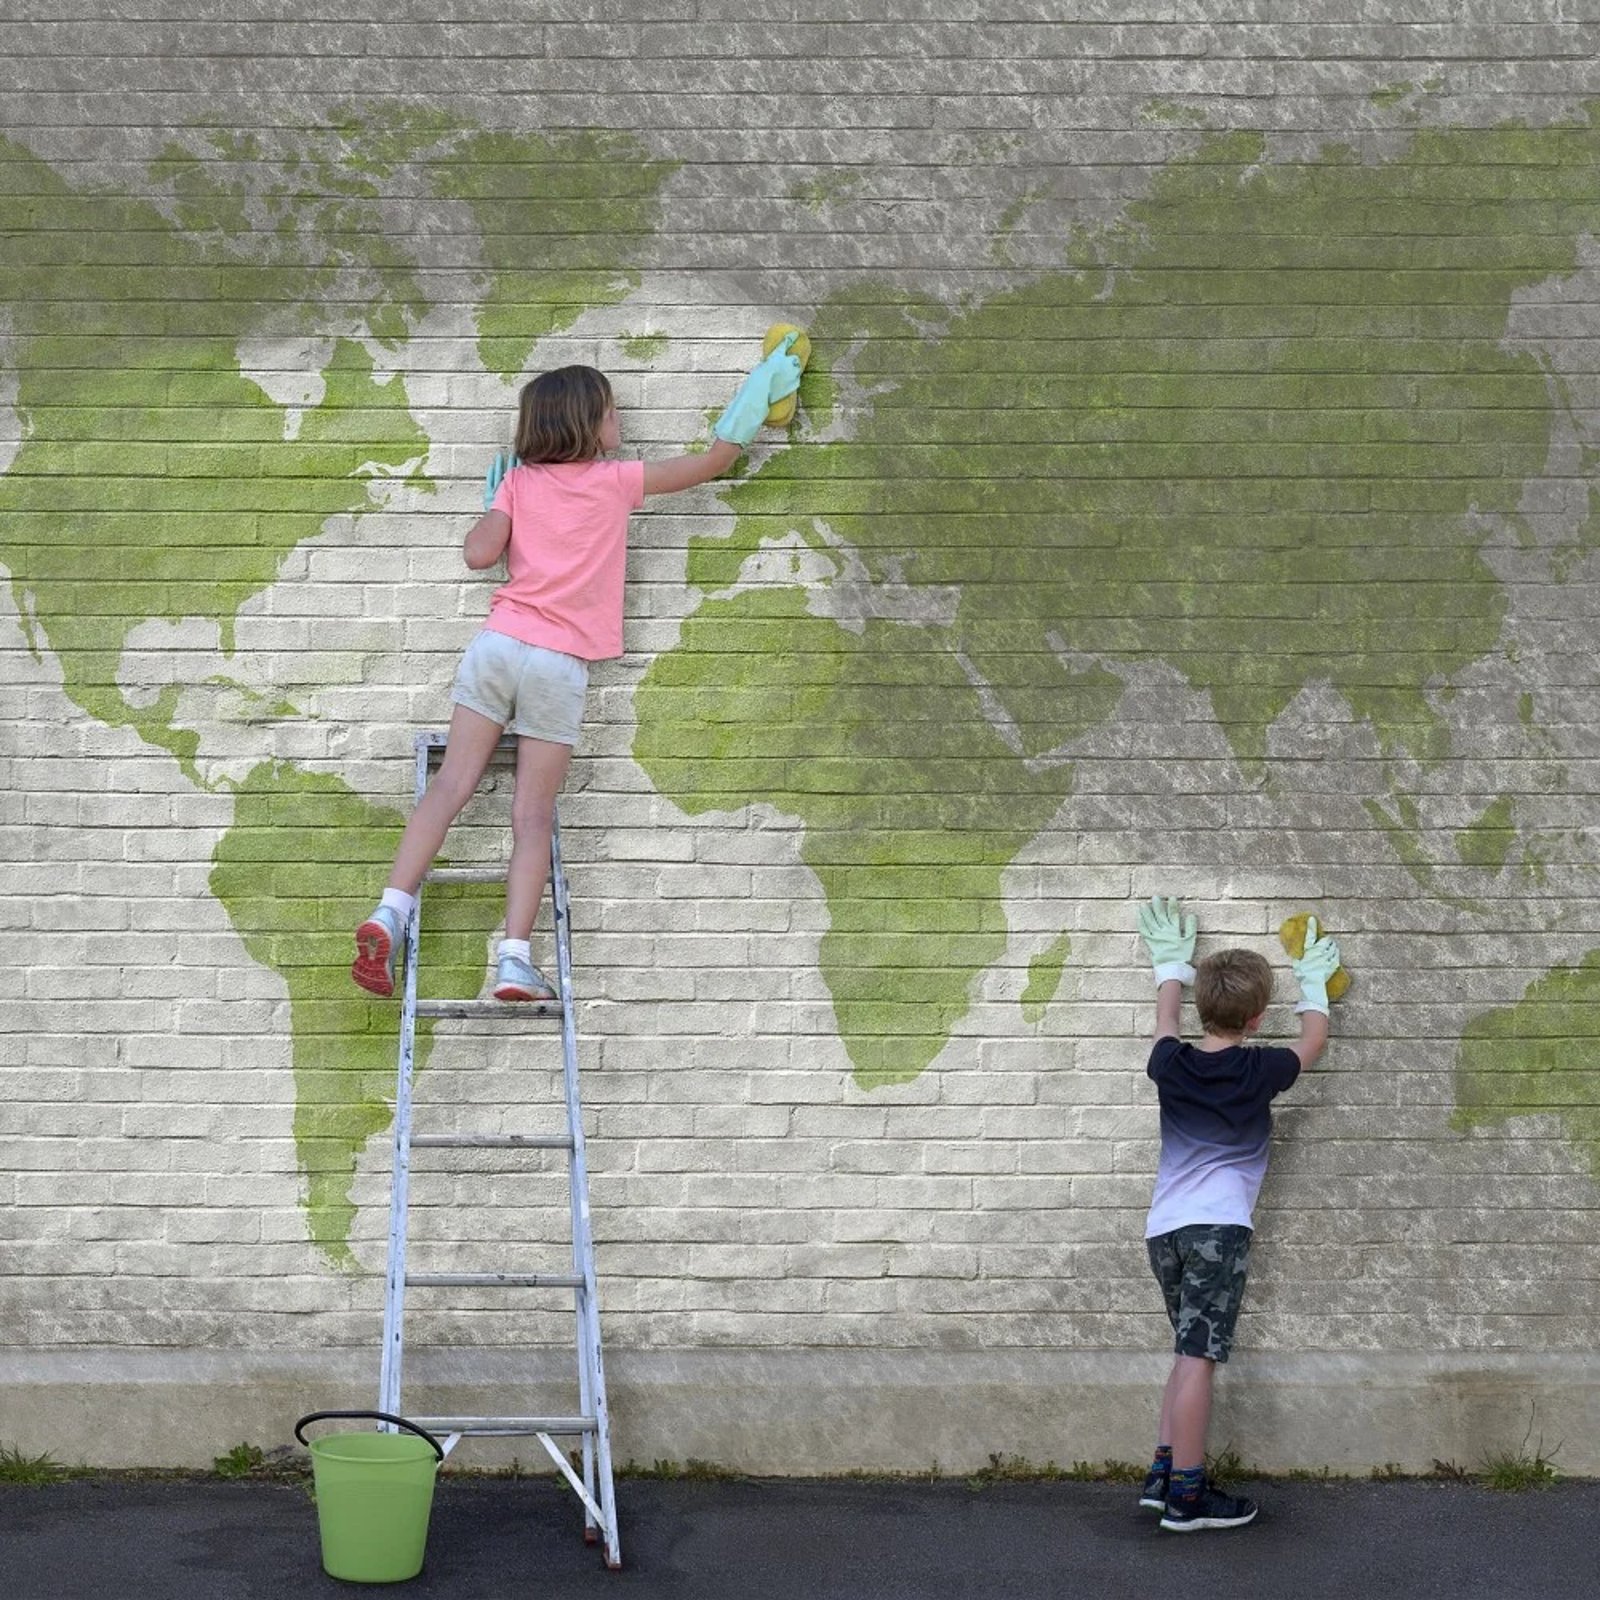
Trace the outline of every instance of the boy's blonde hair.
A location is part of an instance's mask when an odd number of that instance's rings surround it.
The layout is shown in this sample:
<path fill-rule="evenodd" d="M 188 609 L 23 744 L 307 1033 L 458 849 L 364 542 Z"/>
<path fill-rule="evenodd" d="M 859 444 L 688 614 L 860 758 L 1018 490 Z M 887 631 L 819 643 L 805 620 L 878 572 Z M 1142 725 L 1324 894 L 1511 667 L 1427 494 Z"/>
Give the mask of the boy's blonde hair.
<path fill-rule="evenodd" d="M 514 452 L 522 464 L 575 462 L 593 459 L 602 453 L 601 430 L 606 414 L 614 405 L 613 391 L 606 377 L 593 367 L 574 365 L 548 371 L 526 384 L 521 391 Z"/>
<path fill-rule="evenodd" d="M 1261 955 L 1245 949 L 1228 949 L 1206 957 L 1197 965 L 1193 996 L 1201 1023 L 1208 1033 L 1242 1033 L 1248 1022 L 1260 1016 L 1270 1003 L 1273 981 L 1271 967 Z"/>

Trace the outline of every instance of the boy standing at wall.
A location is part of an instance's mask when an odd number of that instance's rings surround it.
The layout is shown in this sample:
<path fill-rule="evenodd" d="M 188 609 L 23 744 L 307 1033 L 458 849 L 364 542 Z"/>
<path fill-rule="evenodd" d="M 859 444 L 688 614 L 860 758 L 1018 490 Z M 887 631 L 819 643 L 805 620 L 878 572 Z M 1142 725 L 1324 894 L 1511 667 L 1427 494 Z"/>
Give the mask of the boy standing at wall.
<path fill-rule="evenodd" d="M 1300 986 L 1301 1038 L 1287 1048 L 1247 1046 L 1271 999 L 1272 971 L 1262 956 L 1243 949 L 1223 950 L 1192 966 L 1197 927 L 1193 916 L 1181 917 L 1177 901 L 1155 898 L 1139 912 L 1139 924 L 1157 979 L 1155 1041 L 1147 1068 L 1160 1100 L 1161 1155 L 1146 1231 L 1147 1250 L 1175 1332 L 1175 1360 L 1163 1397 L 1156 1455 L 1141 1495 L 1140 1506 L 1162 1511 L 1161 1528 L 1181 1532 L 1242 1526 L 1257 1516 L 1256 1504 L 1207 1484 L 1204 1463 L 1215 1366 L 1227 1362 L 1246 1281 L 1254 1203 L 1266 1170 L 1271 1126 L 1270 1102 L 1320 1056 L 1329 1034 L 1327 983 L 1339 965 L 1337 945 L 1309 923 L 1304 954 L 1292 963 Z M 1183 985 L 1192 981 L 1203 1037 L 1196 1045 L 1179 1037 Z"/>

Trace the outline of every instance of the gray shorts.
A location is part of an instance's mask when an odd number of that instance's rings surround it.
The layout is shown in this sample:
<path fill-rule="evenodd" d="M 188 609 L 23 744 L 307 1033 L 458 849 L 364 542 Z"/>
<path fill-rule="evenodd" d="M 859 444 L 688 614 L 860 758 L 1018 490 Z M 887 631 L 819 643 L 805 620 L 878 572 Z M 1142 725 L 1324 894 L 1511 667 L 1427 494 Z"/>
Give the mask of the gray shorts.
<path fill-rule="evenodd" d="M 1252 1230 L 1239 1224 L 1194 1224 L 1146 1240 L 1150 1264 L 1160 1284 L 1175 1335 L 1175 1353 L 1225 1363 L 1229 1356 L 1246 1281 Z"/>
<path fill-rule="evenodd" d="M 579 741 L 589 664 L 580 658 L 485 629 L 475 637 L 462 657 L 452 692 L 452 701 L 499 723 L 515 735 L 573 746 Z"/>

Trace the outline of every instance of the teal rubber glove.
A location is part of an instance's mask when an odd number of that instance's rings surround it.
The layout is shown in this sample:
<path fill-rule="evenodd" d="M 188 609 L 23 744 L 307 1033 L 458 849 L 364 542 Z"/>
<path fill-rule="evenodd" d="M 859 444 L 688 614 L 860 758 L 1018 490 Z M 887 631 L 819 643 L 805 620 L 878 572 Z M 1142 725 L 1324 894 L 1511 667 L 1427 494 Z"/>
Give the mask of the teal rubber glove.
<path fill-rule="evenodd" d="M 1326 1016 L 1331 1010 L 1326 986 L 1341 963 L 1337 943 L 1330 937 L 1319 933 L 1319 924 L 1314 916 L 1307 921 L 1306 938 L 1303 954 L 1290 963 L 1301 991 L 1301 999 L 1295 1007 L 1296 1014 L 1314 1010 Z"/>
<path fill-rule="evenodd" d="M 1197 925 L 1194 915 L 1182 916 L 1177 899 L 1153 896 L 1149 904 L 1141 907 L 1138 916 L 1139 931 L 1147 946 L 1157 984 L 1174 979 L 1183 983 L 1191 983 L 1196 975 L 1192 961 L 1197 935 Z"/>
<path fill-rule="evenodd" d="M 746 378 L 714 426 L 714 433 L 719 438 L 746 448 L 754 441 L 773 403 L 798 391 L 801 373 L 800 362 L 789 353 L 798 334 L 789 334 Z"/>
<path fill-rule="evenodd" d="M 482 503 L 485 511 L 491 510 L 497 489 L 512 467 L 517 464 L 515 458 L 508 452 L 497 452 L 486 473 L 482 499 Z"/>

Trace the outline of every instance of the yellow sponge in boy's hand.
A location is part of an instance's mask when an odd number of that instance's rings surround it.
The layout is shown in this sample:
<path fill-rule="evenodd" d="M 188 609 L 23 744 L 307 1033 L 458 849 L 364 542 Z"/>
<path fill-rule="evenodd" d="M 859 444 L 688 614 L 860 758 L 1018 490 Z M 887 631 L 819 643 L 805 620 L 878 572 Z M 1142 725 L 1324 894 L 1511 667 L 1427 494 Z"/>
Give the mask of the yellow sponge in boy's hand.
<path fill-rule="evenodd" d="M 804 331 L 792 324 L 778 323 L 769 327 L 763 341 L 763 358 L 771 354 L 791 332 L 798 335 L 789 351 L 799 362 L 803 373 L 808 363 L 811 350 L 810 340 Z M 765 418 L 765 426 L 777 428 L 790 426 L 798 409 L 798 393 L 784 397 L 771 406 Z"/>
<path fill-rule="evenodd" d="M 1291 960 L 1299 959 L 1304 953 L 1309 921 L 1313 913 L 1303 912 L 1292 916 L 1282 923 L 1279 930 L 1280 941 Z M 1340 965 L 1333 973 L 1327 983 L 1327 995 L 1330 1002 L 1340 999 L 1349 989 L 1351 981 L 1349 972 Z M 1319 934 L 1328 932 L 1319 919 Z"/>

